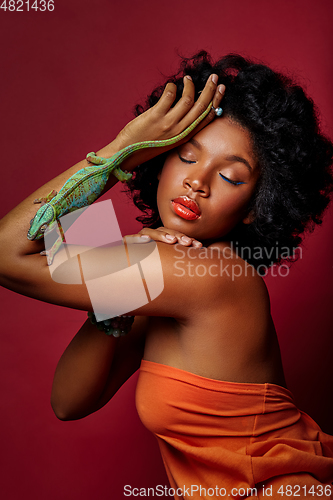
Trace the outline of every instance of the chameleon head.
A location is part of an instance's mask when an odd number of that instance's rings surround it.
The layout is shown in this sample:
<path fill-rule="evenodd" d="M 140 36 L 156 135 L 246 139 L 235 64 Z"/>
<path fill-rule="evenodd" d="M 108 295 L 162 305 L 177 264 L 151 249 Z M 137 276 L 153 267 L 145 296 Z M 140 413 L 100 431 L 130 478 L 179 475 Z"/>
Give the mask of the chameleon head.
<path fill-rule="evenodd" d="M 30 240 L 40 239 L 44 234 L 52 222 L 56 219 L 56 215 L 54 207 L 48 203 L 42 206 L 37 212 L 35 216 L 31 221 L 30 229 L 27 234 L 27 238 Z"/>

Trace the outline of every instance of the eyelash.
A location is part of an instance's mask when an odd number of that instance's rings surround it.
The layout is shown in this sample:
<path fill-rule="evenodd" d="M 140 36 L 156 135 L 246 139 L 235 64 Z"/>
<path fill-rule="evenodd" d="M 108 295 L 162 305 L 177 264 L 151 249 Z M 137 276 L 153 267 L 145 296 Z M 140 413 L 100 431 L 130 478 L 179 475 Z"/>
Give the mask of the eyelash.
<path fill-rule="evenodd" d="M 182 157 L 178 154 L 179 157 L 181 161 L 188 164 L 192 164 L 196 162 L 194 161 L 186 160 L 186 159 Z"/>
<path fill-rule="evenodd" d="M 234 181 L 230 179 L 223 175 L 224 174 L 219 173 L 219 174 L 223 179 L 224 180 L 234 185 L 239 185 L 244 184 L 244 182 L 238 181 Z M 188 164 L 192 164 L 196 162 L 194 161 L 187 160 L 179 155 L 178 155 L 181 161 Z"/>
<path fill-rule="evenodd" d="M 245 183 L 241 181 L 233 181 L 222 174 L 220 173 L 218 174 L 225 180 L 230 183 L 234 185 L 240 185 Z"/>

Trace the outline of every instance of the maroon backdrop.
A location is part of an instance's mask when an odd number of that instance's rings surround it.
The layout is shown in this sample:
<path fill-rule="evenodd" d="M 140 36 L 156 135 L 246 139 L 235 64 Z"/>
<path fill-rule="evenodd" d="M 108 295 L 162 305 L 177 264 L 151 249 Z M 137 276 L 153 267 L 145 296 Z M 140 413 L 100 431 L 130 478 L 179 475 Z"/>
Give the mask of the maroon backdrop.
<path fill-rule="evenodd" d="M 321 110 L 323 128 L 332 137 L 333 114 L 331 85 L 332 69 L 331 60 L 333 3 L 329 0 L 270 0 L 237 0 L 233 2 L 192 0 L 142 1 L 126 0 L 55 0 L 55 10 L 51 12 L 19 12 L 0 9 L 1 73 L 1 216 L 39 186 L 92 151 L 108 143 L 130 118 L 133 105 L 142 100 L 150 89 L 164 80 L 160 73 L 171 74 L 177 67 L 177 52 L 187 56 L 204 47 L 215 57 L 231 52 L 237 52 L 263 60 L 275 68 L 290 72 L 304 85 Z M 139 423 L 134 404 L 135 375 L 105 408 L 84 420 L 66 423 L 58 421 L 52 412 L 49 401 L 52 378 L 58 358 L 85 318 L 83 313 L 49 305 L 0 289 L 2 310 L 1 333 L 1 495 L 7 500 L 57 499 L 86 500 L 122 499 L 124 485 L 151 487 L 168 484 L 155 439 Z M 287 380 L 300 408 L 306 411 L 328 432 L 333 434 L 332 381 L 332 227 L 333 213 L 332 208 L 324 222 L 304 243 L 302 259 L 292 267 L 287 277 L 269 277 L 267 281 L 272 300 L 272 309 L 280 340 Z M 112 195 L 123 233 L 132 232 L 139 227 L 135 220 L 136 213 L 118 187 Z"/>

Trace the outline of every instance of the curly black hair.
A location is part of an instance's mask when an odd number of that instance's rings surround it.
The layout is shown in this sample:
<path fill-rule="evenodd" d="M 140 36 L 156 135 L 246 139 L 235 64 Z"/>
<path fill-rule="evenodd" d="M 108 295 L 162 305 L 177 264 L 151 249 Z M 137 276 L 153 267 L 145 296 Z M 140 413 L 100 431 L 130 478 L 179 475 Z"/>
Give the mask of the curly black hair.
<path fill-rule="evenodd" d="M 303 89 L 286 76 L 274 71 L 265 65 L 256 63 L 237 54 L 230 54 L 213 63 L 209 54 L 204 50 L 190 58 L 183 58 L 178 72 L 166 81 L 176 83 L 177 91 L 176 103 L 182 95 L 184 75 L 190 75 L 195 85 L 197 99 L 210 74 L 216 73 L 226 89 L 221 105 L 224 114 L 248 130 L 251 136 L 261 172 L 255 193 L 249 207 L 254 219 L 251 224 L 239 223 L 228 235 L 228 241 L 232 242 L 235 248 L 242 250 L 242 257 L 257 269 L 263 266 L 267 268 L 275 263 L 296 260 L 295 250 L 302 241 L 301 233 L 313 230 L 316 224 L 321 224 L 324 211 L 329 203 L 333 185 L 332 163 L 333 157 L 333 143 L 320 132 L 318 114 L 313 102 L 305 93 Z M 145 214 L 136 218 L 146 227 L 157 228 L 161 223 L 157 206 L 156 195 L 158 183 L 157 176 L 165 161 L 167 153 L 138 166 L 128 188 L 135 204 Z M 164 89 L 164 85 L 157 88 L 149 95 L 145 106 L 136 105 L 135 112 L 137 116 L 157 103 Z"/>

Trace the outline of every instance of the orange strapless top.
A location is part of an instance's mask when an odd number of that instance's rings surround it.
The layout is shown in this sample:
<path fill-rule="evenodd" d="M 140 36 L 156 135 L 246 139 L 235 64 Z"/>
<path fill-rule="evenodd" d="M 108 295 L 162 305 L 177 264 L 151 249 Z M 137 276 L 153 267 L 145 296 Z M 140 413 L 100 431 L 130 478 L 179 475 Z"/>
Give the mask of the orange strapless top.
<path fill-rule="evenodd" d="M 207 378 L 175 368 L 142 359 L 136 393 L 136 405 L 139 416 L 144 425 L 156 435 L 171 486 L 175 491 L 175 499 L 190 498 L 206 499 L 226 497 L 239 498 L 269 498 L 285 500 L 286 496 L 305 498 L 333 498 L 333 487 L 329 486 L 333 480 L 333 437 L 325 434 L 311 418 L 296 407 L 291 392 L 284 388 L 273 384 L 259 384 L 226 382 Z"/>

